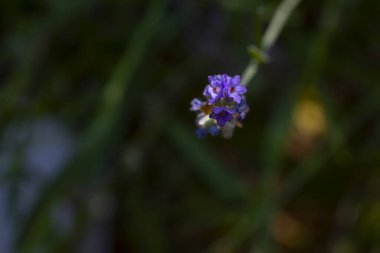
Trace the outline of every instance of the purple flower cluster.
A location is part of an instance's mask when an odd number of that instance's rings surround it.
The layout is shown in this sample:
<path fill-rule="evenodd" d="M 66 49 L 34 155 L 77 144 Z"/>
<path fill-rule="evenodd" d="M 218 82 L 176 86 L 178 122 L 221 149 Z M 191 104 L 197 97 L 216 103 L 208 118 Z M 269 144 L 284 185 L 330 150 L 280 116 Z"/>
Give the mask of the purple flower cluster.
<path fill-rule="evenodd" d="M 214 136 L 220 133 L 226 138 L 228 138 L 232 136 L 235 126 L 242 127 L 242 121 L 245 117 L 249 109 L 244 95 L 247 91 L 245 87 L 240 84 L 240 76 L 237 75 L 233 77 L 232 77 L 225 74 L 221 75 L 208 76 L 208 84 L 205 88 L 203 94 L 206 97 L 207 101 L 202 101 L 196 98 L 192 100 L 190 110 L 197 112 L 197 118 L 196 123 L 198 128 L 197 133 L 198 137 L 203 137 L 208 133 Z"/>

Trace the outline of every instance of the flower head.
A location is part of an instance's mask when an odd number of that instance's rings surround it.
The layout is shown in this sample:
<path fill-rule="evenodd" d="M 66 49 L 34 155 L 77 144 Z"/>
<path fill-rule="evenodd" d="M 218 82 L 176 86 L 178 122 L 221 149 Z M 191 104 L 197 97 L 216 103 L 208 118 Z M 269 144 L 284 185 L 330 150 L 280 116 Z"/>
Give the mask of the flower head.
<path fill-rule="evenodd" d="M 208 133 L 213 136 L 220 134 L 225 138 L 229 138 L 232 136 L 235 126 L 242 127 L 242 122 L 249 110 L 246 100 L 244 96 L 247 90 L 244 86 L 240 84 L 240 76 L 231 77 L 226 74 L 220 75 L 208 76 L 208 83 L 205 88 L 203 94 L 206 97 L 207 101 L 202 101 L 198 99 L 192 99 L 190 110 L 197 112 L 197 117 L 196 124 L 198 127 L 196 136 L 203 137 Z"/>

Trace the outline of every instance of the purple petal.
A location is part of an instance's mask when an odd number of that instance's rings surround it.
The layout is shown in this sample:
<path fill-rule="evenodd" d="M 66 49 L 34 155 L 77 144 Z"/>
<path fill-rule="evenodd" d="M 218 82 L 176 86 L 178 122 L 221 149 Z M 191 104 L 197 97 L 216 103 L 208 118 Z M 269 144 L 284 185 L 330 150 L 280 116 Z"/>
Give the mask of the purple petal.
<path fill-rule="evenodd" d="M 225 108 L 223 107 L 215 107 L 211 110 L 216 114 L 220 114 L 219 113 L 225 110 Z"/>
<path fill-rule="evenodd" d="M 208 85 L 204 88 L 203 93 L 203 95 L 207 97 L 208 95 L 209 97 L 208 90 L 209 85 Z"/>
<path fill-rule="evenodd" d="M 235 75 L 231 80 L 230 82 L 232 86 L 236 86 L 240 85 L 240 76 L 239 75 Z"/>
<path fill-rule="evenodd" d="M 232 119 L 232 113 L 234 113 L 234 111 L 226 108 L 224 107 L 214 107 L 212 112 L 209 117 L 217 120 L 218 125 L 220 126 L 224 126 L 227 121 L 231 121 Z"/>
<path fill-rule="evenodd" d="M 209 84 L 213 83 L 215 79 L 214 76 L 208 76 L 208 80 Z"/>
<path fill-rule="evenodd" d="M 243 94 L 247 92 L 247 91 L 246 87 L 245 87 L 241 85 L 237 85 L 235 88 L 236 92 L 239 94 Z"/>
<path fill-rule="evenodd" d="M 203 102 L 196 98 L 195 98 L 191 101 L 191 105 L 190 110 L 193 111 L 199 111 L 201 107 L 203 104 Z"/>
<path fill-rule="evenodd" d="M 235 93 L 230 94 L 230 96 L 236 103 L 240 103 L 241 102 L 241 98 L 239 94 L 237 92 L 233 92 Z"/>
<path fill-rule="evenodd" d="M 233 114 L 234 112 L 234 110 L 229 109 L 225 107 L 213 107 L 213 109 L 212 109 L 214 113 L 218 114 L 224 111 L 226 111 L 228 113 Z"/>

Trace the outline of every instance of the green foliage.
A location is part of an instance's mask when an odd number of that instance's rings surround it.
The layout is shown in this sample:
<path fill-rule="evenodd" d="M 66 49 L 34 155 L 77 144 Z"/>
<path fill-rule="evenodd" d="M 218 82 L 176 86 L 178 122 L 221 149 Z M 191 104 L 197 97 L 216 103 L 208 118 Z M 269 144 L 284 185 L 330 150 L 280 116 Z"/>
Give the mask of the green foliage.
<path fill-rule="evenodd" d="M 0 148 L 1 190 L 10 193 L 1 204 L 14 225 L 15 252 L 93 252 L 91 245 L 101 252 L 214 252 L 378 252 L 380 248 L 378 237 L 380 229 L 379 194 L 380 139 L 379 38 L 376 16 L 380 9 L 380 2 L 367 0 L 359 1 L 326 0 L 321 2 L 303 1 L 297 6 L 298 1 L 160 1 L 84 1 L 5 1 L 0 4 L 2 44 L 0 58 L 0 79 L 2 83 L 0 97 L 1 144 Z M 188 110 L 190 99 L 201 92 L 209 74 L 225 73 L 244 74 L 243 81 L 248 87 L 247 97 L 251 110 L 242 129 L 230 140 L 211 138 L 196 140 L 193 129 L 193 115 Z M 32 141 L 16 130 L 18 125 L 29 127 L 34 119 L 52 118 L 69 131 L 76 140 L 73 154 L 50 179 L 41 184 L 29 209 L 19 210 L 19 204 L 26 198 L 20 189 L 34 177 L 39 177 L 38 167 L 27 171 L 27 154 Z M 71 219 L 58 224 L 52 213 L 63 203 L 69 203 Z M 289 11 L 275 15 L 277 7 L 282 5 Z M 52 159 L 43 153 L 41 159 L 47 163 Z M 11 151 L 9 163 L 2 158 Z M 95 231 L 100 231 L 94 239 L 88 239 Z M 103 241 L 103 246 L 97 247 L 96 240 Z M 13 131 L 21 136 L 9 135 Z"/>

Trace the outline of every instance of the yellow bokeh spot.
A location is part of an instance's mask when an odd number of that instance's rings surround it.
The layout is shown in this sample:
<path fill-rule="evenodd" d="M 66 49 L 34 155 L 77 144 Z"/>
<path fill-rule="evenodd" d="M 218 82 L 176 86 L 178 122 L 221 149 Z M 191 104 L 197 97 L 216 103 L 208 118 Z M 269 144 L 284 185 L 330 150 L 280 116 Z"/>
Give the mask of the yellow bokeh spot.
<path fill-rule="evenodd" d="M 294 125 L 299 132 L 301 134 L 312 138 L 322 136 L 326 131 L 326 120 L 324 111 L 319 101 L 312 99 L 303 99 L 298 102 L 293 113 L 293 121 Z"/>

